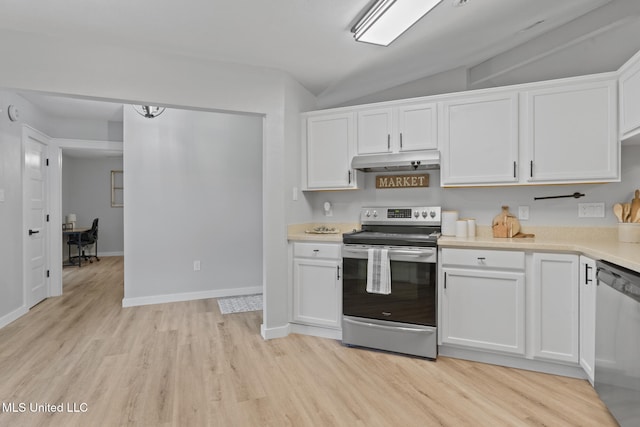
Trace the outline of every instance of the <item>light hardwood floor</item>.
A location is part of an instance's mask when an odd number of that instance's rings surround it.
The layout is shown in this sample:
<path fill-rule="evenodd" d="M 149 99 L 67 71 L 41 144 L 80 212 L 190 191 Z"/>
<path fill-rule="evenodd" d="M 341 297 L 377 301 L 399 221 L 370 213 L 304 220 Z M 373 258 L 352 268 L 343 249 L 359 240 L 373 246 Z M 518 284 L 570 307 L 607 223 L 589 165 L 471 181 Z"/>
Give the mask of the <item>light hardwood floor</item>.
<path fill-rule="evenodd" d="M 297 335 L 265 342 L 260 336 L 261 312 L 221 315 L 215 299 L 129 308 L 120 307 L 123 296 L 123 260 L 119 257 L 103 257 L 100 262 L 64 270 L 64 296 L 46 300 L 17 321 L 0 330 L 0 400 L 4 403 L 27 404 L 26 413 L 0 413 L 1 426 L 268 426 L 438 426 L 616 426 L 591 386 L 584 381 L 440 357 L 436 362 L 346 347 L 334 340 Z M 42 404 L 87 405 L 84 413 L 30 413 L 29 404 Z"/>

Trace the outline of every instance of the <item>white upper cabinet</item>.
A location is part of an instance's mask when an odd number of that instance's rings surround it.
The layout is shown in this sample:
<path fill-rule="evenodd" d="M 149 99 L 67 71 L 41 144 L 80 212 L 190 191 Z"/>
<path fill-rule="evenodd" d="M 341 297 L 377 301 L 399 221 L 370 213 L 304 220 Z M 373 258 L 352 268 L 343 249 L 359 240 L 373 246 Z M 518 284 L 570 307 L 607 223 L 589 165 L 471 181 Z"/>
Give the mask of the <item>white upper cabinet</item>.
<path fill-rule="evenodd" d="M 309 116 L 303 119 L 303 125 L 306 129 L 306 143 L 303 150 L 303 185 L 303 190 L 353 189 L 357 188 L 357 174 L 351 168 L 351 160 L 355 151 L 355 114 L 351 112 Z"/>
<path fill-rule="evenodd" d="M 442 108 L 440 132 L 441 162 L 441 182 L 442 186 L 513 183 L 518 181 L 517 171 L 518 151 L 518 94 L 513 92 L 454 99 L 443 102 Z"/>
<path fill-rule="evenodd" d="M 640 134 L 640 53 L 638 53 L 620 69 L 621 72 L 619 80 L 620 105 L 619 119 L 621 139 L 626 139 Z"/>
<path fill-rule="evenodd" d="M 619 167 L 620 157 L 618 145 L 616 81 L 612 79 L 585 83 L 579 78 L 576 82 L 562 81 L 554 86 L 524 92 L 523 141 L 527 155 L 527 163 L 526 181 L 533 183 L 602 182 L 619 181 L 620 177 Z"/>
<path fill-rule="evenodd" d="M 393 131 L 393 109 L 389 108 L 383 108 L 381 109 L 366 110 L 357 112 L 358 127 L 357 150 L 357 154 L 365 154 L 384 153 L 391 152 L 391 138 Z"/>
<path fill-rule="evenodd" d="M 438 149 L 437 130 L 437 107 L 435 103 L 402 106 L 397 108 L 399 145 L 399 151 L 410 151 L 432 149 Z"/>
<path fill-rule="evenodd" d="M 398 107 L 390 107 L 360 110 L 357 114 L 358 126 L 357 151 L 359 155 L 433 149 L 438 149 L 437 134 L 437 108 L 435 103 L 427 103 L 425 104 L 409 104 Z"/>

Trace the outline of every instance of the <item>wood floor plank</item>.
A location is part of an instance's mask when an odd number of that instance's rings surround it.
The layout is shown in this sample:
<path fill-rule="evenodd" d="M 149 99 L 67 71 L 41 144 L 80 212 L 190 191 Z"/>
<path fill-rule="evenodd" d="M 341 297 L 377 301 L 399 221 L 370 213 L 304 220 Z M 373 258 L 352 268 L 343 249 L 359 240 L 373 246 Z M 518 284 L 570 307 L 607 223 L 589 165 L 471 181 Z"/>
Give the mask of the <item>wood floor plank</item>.
<path fill-rule="evenodd" d="M 0 426 L 350 426 L 613 426 L 617 425 L 587 381 L 441 357 L 436 362 L 344 346 L 339 341 L 294 334 L 282 339 L 265 341 L 260 337 L 261 311 L 221 315 L 215 299 L 123 308 L 123 258 L 105 256 L 98 262 L 64 270 L 64 296 L 45 300 L 26 315 L 0 330 L 0 402 L 87 405 L 85 413 L 0 413 Z"/>

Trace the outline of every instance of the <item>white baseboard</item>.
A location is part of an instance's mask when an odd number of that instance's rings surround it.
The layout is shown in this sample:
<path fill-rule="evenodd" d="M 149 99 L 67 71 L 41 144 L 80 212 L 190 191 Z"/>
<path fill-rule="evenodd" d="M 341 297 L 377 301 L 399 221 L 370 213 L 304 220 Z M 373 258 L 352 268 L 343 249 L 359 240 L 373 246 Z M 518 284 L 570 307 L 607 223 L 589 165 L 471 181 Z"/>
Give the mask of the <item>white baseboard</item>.
<path fill-rule="evenodd" d="M 16 320 L 25 314 L 29 311 L 25 306 L 23 306 L 1 317 L 0 318 L 0 328 L 2 328 Z"/>
<path fill-rule="evenodd" d="M 124 252 L 122 251 L 114 251 L 112 252 L 100 252 L 98 253 L 98 257 L 103 257 L 120 256 L 124 256 Z M 63 262 L 67 263 L 70 261 L 69 260 L 68 256 L 64 256 Z M 71 256 L 75 256 L 75 253 L 74 255 Z M 90 255 L 92 254 L 87 254 Z"/>
<path fill-rule="evenodd" d="M 280 327 L 272 328 L 266 328 L 264 324 L 261 324 L 261 333 L 262 337 L 266 340 L 278 338 L 282 338 L 288 336 L 290 332 L 290 324 L 285 325 Z"/>
<path fill-rule="evenodd" d="M 587 375 L 579 365 L 569 365 L 558 362 L 549 362 L 493 353 L 476 350 L 458 348 L 446 345 L 442 345 L 438 347 L 439 355 L 443 356 L 497 365 L 545 373 L 550 374 L 582 379 L 587 379 Z"/>
<path fill-rule="evenodd" d="M 290 332 L 299 334 L 315 336 L 317 337 L 334 339 L 338 340 L 342 340 L 342 329 L 336 329 L 326 328 L 314 326 L 304 325 L 292 323 L 290 326 Z"/>
<path fill-rule="evenodd" d="M 203 299 L 217 298 L 235 296 L 257 294 L 262 293 L 263 289 L 262 286 L 256 286 L 252 287 L 227 289 L 203 291 L 161 295 L 148 296 L 144 297 L 124 298 L 122 301 L 122 307 L 129 307 L 176 302 L 180 302 Z"/>

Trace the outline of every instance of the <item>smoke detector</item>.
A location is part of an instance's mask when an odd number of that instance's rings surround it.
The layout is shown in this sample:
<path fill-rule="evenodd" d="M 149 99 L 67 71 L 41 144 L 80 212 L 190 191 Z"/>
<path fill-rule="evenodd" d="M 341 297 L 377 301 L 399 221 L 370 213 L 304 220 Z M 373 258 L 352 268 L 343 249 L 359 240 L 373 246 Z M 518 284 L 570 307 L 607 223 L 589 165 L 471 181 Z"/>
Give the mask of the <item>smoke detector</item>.
<path fill-rule="evenodd" d="M 465 5 L 470 1 L 468 0 L 452 0 L 452 6 L 455 7 L 460 7 Z"/>

